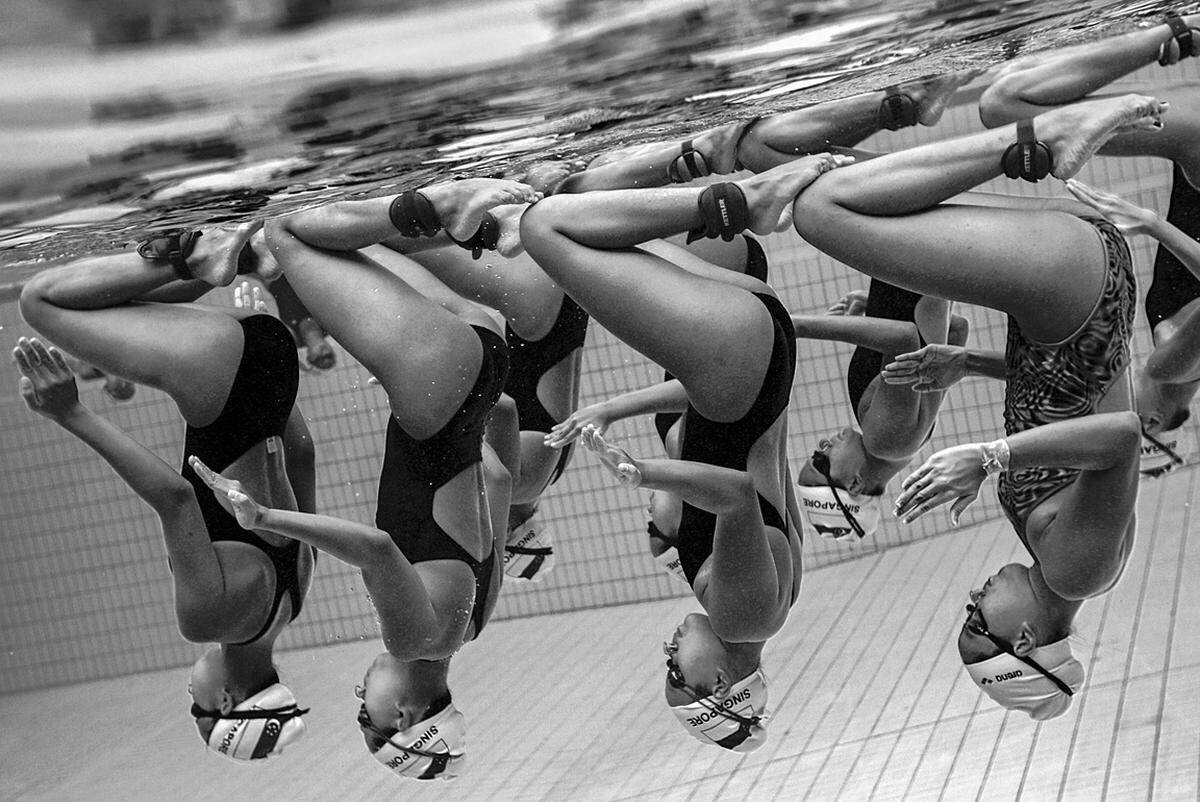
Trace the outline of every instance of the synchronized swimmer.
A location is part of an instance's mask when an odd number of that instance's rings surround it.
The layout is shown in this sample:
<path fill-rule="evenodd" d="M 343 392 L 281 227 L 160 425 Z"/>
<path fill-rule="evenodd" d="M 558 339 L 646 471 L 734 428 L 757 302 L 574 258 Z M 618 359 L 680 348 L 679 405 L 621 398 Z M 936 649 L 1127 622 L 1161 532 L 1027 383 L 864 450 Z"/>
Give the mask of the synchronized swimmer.
<path fill-rule="evenodd" d="M 482 635 L 505 581 L 543 581 L 554 565 L 554 544 L 537 511 L 579 444 L 623 486 L 650 490 L 649 547 L 658 565 L 688 586 L 700 608 L 665 635 L 664 699 L 681 727 L 700 742 L 743 753 L 763 745 L 770 716 L 764 645 L 803 610 L 803 536 L 860 539 L 876 533 L 893 478 L 892 514 L 907 524 L 946 504 L 954 524 L 994 474 L 1001 506 L 1031 560 L 1003 566 L 970 595 L 956 645 L 970 679 L 994 702 L 1042 721 L 1064 714 L 1087 681 L 1068 639 L 1081 605 L 1118 584 L 1133 547 L 1139 478 L 1183 463 L 1181 441 L 1200 372 L 1200 90 L 1175 80 L 1114 96 L 1101 90 L 1134 70 L 1200 55 L 1200 16 L 1169 16 L 1163 25 L 1006 64 L 980 96 L 980 132 L 884 154 L 854 150 L 870 134 L 936 124 L 957 90 L 979 74 L 963 73 L 702 131 L 683 142 L 641 144 L 579 163 L 543 162 L 519 177 L 452 180 L 369 200 L 339 201 L 267 221 L 154 234 L 133 252 L 91 257 L 40 272 L 22 289 L 21 314 L 46 339 L 20 338 L 14 352 L 26 405 L 92 447 L 158 515 L 172 575 L 179 634 L 212 645 L 190 671 L 191 714 L 207 748 L 233 760 L 263 760 L 305 734 L 305 713 L 273 661 L 274 642 L 303 608 L 319 551 L 359 569 L 377 616 L 383 648 L 357 685 L 357 728 L 373 758 L 404 779 L 452 778 L 463 772 L 467 724 L 448 687 L 452 655 Z M 330 337 L 372 374 L 389 398 L 374 527 L 317 512 L 314 446 L 296 402 L 302 347 L 310 370 L 334 366 Z M 788 454 L 789 407 L 808 339 L 855 346 L 844 374 L 853 423 L 813 439 L 811 455 Z M 866 279 L 866 288 L 832 300 L 825 315 L 792 314 L 772 289 L 762 235 L 798 236 Z M 137 383 L 166 391 L 186 423 L 183 466 L 176 470 L 79 402 L 75 376 L 105 379 L 108 394 L 127 399 Z M 589 321 L 595 321 L 665 371 L 661 383 L 579 407 L 579 383 Z M 1004 381 L 1003 433 L 988 441 L 946 444 L 914 468 L 956 383 L 970 374 Z M 1167 218 L 1075 179 L 1093 155 L 1164 157 L 1173 164 L 1173 186 Z M 1159 242 L 1145 310 L 1155 349 L 1141 367 L 1130 364 L 1137 290 L 1126 235 Z M 203 294 L 251 272 L 271 285 L 281 317 L 263 314 L 248 292 L 240 309 L 195 304 Z M 666 458 L 632 455 L 608 434 L 615 421 L 654 414 Z M 980 351 L 969 344 L 970 323 L 956 304 L 990 307 L 1008 316 L 1005 352 Z M 1071 197 L 1027 198 L 976 191 L 999 176 L 1030 182 L 1059 178 Z"/>

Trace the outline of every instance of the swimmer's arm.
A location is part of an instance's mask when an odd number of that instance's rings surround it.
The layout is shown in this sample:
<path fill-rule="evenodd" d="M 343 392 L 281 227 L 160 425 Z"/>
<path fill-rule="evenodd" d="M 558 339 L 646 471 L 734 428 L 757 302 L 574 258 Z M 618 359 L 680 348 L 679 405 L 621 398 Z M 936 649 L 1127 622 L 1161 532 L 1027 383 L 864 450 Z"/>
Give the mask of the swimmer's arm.
<path fill-rule="evenodd" d="M 1009 470 L 1037 467 L 1073 468 L 1085 471 L 1102 471 L 1127 468 L 1136 464 L 1139 458 L 1140 424 L 1137 415 L 1132 412 L 1116 412 L 1090 415 L 1040 426 L 1006 437 L 1010 452 Z"/>
<path fill-rule="evenodd" d="M 60 425 L 90 447 L 106 461 L 129 487 L 153 509 L 160 519 L 166 550 L 175 576 L 176 606 L 185 638 L 196 641 L 205 640 L 203 631 L 185 623 L 190 620 L 208 621 L 220 617 L 211 611 L 225 593 L 223 572 L 212 544 L 192 485 L 174 469 L 119 428 L 82 406 L 59 421 Z M 200 611 L 198 616 L 185 615 L 187 610 Z"/>
<path fill-rule="evenodd" d="M 968 376 L 979 376 L 1003 381 L 1007 380 L 1004 352 L 994 351 L 985 351 L 973 349 L 964 349 L 966 353 L 966 368 Z"/>
<path fill-rule="evenodd" d="M 687 408 L 688 398 L 681 382 L 675 379 L 619 395 L 602 402 L 606 414 L 612 422 L 644 414 L 652 414 L 670 412 L 684 412 Z"/>
<path fill-rule="evenodd" d="M 914 323 L 862 316 L 826 315 L 809 315 L 793 314 L 791 318 L 797 338 L 843 342 L 888 354 L 903 353 L 920 347 L 917 329 Z"/>
<path fill-rule="evenodd" d="M 642 487 L 668 492 L 681 498 L 686 502 L 718 516 L 714 537 L 709 583 L 702 601 L 718 635 L 728 640 L 745 641 L 764 639 L 777 631 L 776 614 L 779 608 L 781 583 L 770 542 L 765 533 L 753 478 L 746 472 L 690 461 L 662 459 L 638 460 Z"/>
<path fill-rule="evenodd" d="M 1146 361 L 1145 368 L 1146 374 L 1152 379 L 1162 382 L 1185 383 L 1197 380 L 1200 369 L 1200 307 L 1190 311 L 1176 329 L 1174 335 L 1158 344 Z"/>
<path fill-rule="evenodd" d="M 112 423 L 79 404 L 77 408 L 56 422 L 90 447 L 106 461 L 136 494 L 160 514 L 177 514 L 181 508 L 189 505 L 197 506 L 191 484 L 165 462 Z"/>
<path fill-rule="evenodd" d="M 253 529 L 268 531 L 306 543 L 361 570 L 364 583 L 371 596 L 390 646 L 389 622 L 403 621 L 414 630 L 404 636 L 420 640 L 426 632 L 434 631 L 436 617 L 429 594 L 420 575 L 392 540 L 389 534 L 375 527 L 335 517 L 269 508 L 265 508 Z"/>

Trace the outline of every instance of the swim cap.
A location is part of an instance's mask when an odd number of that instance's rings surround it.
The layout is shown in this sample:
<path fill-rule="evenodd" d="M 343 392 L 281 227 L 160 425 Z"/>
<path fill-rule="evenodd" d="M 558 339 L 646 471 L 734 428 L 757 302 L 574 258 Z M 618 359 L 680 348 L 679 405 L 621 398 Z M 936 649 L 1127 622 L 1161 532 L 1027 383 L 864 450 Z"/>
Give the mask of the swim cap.
<path fill-rule="evenodd" d="M 687 577 L 682 567 L 681 559 L 675 546 L 670 546 L 664 551 L 653 558 L 655 563 L 658 567 L 669 575 L 690 587 Z"/>
<path fill-rule="evenodd" d="M 535 520 L 536 514 L 509 533 L 503 559 L 503 569 L 507 577 L 520 581 L 540 582 L 552 571 L 555 560 L 550 535 L 544 529 L 543 525 Z"/>
<path fill-rule="evenodd" d="M 1023 711 L 1038 722 L 1062 715 L 1069 708 L 1072 698 L 1054 685 L 1052 681 L 1014 655 L 1003 653 L 983 661 L 965 665 L 968 674 L 981 690 L 1006 709 Z M 1082 688 L 1085 678 L 1085 668 L 1072 656 L 1069 641 L 1065 638 L 1054 643 L 1038 647 L 1028 656 L 1076 692 Z"/>
<path fill-rule="evenodd" d="M 241 761 L 259 760 L 274 754 L 281 754 L 285 746 L 298 739 L 305 733 L 306 727 L 301 716 L 309 711 L 299 709 L 292 691 L 281 683 L 276 683 L 243 701 L 227 714 L 222 714 L 218 711 L 206 711 L 193 704 L 192 712 L 195 717 L 209 717 L 217 719 L 206 743 L 208 748 L 230 759 Z"/>
<path fill-rule="evenodd" d="M 374 758 L 400 777 L 424 780 L 438 778 L 451 781 L 464 771 L 465 757 L 465 717 L 453 704 L 449 703 L 441 711 L 403 731 L 390 736 L 384 744 L 373 753 Z"/>
<path fill-rule="evenodd" d="M 797 494 L 804 531 L 808 534 L 839 540 L 851 539 L 855 534 L 837 502 L 833 489 L 827 486 L 797 485 Z M 878 528 L 880 517 L 880 497 L 855 494 L 839 489 L 838 495 L 845 506 L 858 521 L 864 532 L 864 536 L 874 534 Z"/>
<path fill-rule="evenodd" d="M 1172 430 L 1159 433 L 1154 438 L 1157 443 L 1144 437 L 1141 444 L 1139 469 L 1144 474 L 1157 476 L 1172 470 L 1180 464 L 1171 454 L 1186 463 L 1194 445 L 1194 433 L 1191 427 L 1183 426 Z M 1163 449 L 1159 444 L 1169 449 L 1170 453 Z"/>
<path fill-rule="evenodd" d="M 769 718 L 766 712 L 767 696 L 766 679 L 760 667 L 734 685 L 723 701 L 712 695 L 697 699 L 689 704 L 671 707 L 671 711 L 691 736 L 704 743 L 739 752 L 751 752 L 762 746 L 767 740 L 766 722 Z"/>

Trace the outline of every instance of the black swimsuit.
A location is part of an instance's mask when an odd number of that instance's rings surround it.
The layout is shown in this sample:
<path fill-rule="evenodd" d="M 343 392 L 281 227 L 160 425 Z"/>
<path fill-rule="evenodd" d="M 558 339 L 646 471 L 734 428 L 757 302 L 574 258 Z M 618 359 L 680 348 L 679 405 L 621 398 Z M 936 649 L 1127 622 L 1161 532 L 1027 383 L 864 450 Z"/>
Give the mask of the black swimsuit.
<path fill-rule="evenodd" d="M 222 471 L 256 445 L 273 436 L 282 437 L 296 397 L 299 371 L 296 351 L 291 335 L 281 322 L 269 315 L 255 315 L 240 320 L 244 337 L 242 356 L 224 407 L 215 422 L 203 427 L 187 427 L 181 475 L 192 484 L 211 542 L 242 542 L 253 546 L 267 555 L 275 569 L 275 594 L 270 612 L 261 630 L 244 643 L 250 643 L 265 635 L 274 622 L 284 595 L 290 595 L 292 621 L 300 614 L 304 599 L 298 570 L 302 545 L 298 540 L 283 546 L 272 545 L 253 532 L 243 529 L 232 515 L 222 508 L 212 491 L 186 462 L 187 457 L 194 455 L 216 472 Z"/>
<path fill-rule="evenodd" d="M 516 403 L 520 431 L 528 431 L 548 433 L 558 422 L 542 404 L 537 395 L 537 387 L 542 377 L 585 343 L 589 315 L 564 293 L 558 315 L 549 332 L 541 339 L 534 341 L 525 340 L 506 324 L 505 335 L 509 353 L 510 367 L 504 390 Z M 555 483 L 565 471 L 574 442 L 561 450 L 558 460 L 547 485 Z"/>
<path fill-rule="evenodd" d="M 1024 337 L 1016 320 L 1009 317 L 1005 357 L 1006 387 L 1004 407 L 1005 432 L 1010 435 L 1047 424 L 1094 414 L 1101 399 L 1130 362 L 1129 346 L 1136 306 L 1136 284 L 1130 252 L 1123 236 L 1111 223 L 1099 218 L 1083 218 L 1095 227 L 1106 252 L 1106 266 L 1103 288 L 1091 314 L 1070 337 L 1058 344 L 1039 344 Z M 1080 472 L 1078 468 L 1034 467 L 1000 473 L 998 495 L 1002 508 L 1018 533 L 1024 537 L 1025 523 L 1031 511 L 1051 496 L 1071 485 Z"/>
<path fill-rule="evenodd" d="M 1153 281 L 1147 293 L 1144 307 L 1149 324 L 1152 330 L 1164 320 L 1171 318 L 1185 305 L 1200 296 L 1200 282 L 1166 246 L 1160 243 L 1157 248 Z M 1200 190 L 1192 186 L 1181 169 L 1176 165 L 1173 171 L 1173 183 L 1167 222 L 1177 227 L 1193 240 L 1200 240 Z"/>
<path fill-rule="evenodd" d="M 508 356 L 504 341 L 488 329 L 472 326 L 481 343 L 483 355 L 476 381 L 465 399 L 448 423 L 430 438 L 418 440 L 405 433 L 393 416 L 389 416 L 385 450 L 379 483 L 376 525 L 388 534 L 412 564 L 441 559 L 456 559 L 466 564 L 475 576 L 476 594 L 471 619 L 475 624 L 475 638 L 481 633 L 485 622 L 483 616 L 494 572 L 494 557 L 491 551 L 481 560 L 477 560 L 436 522 L 433 513 L 435 492 L 468 467 L 481 461 L 484 429 L 487 417 L 500 395 L 508 368 Z"/>
<path fill-rule="evenodd" d="M 769 273 L 769 264 L 764 249 L 758 241 L 749 235 L 743 235 L 747 248 L 746 263 L 744 273 L 767 284 Z M 665 445 L 669 431 L 683 414 L 679 412 L 667 412 L 654 415 L 654 425 L 659 435 L 660 439 Z M 670 381 L 675 377 L 665 370 L 663 382 Z"/>
<path fill-rule="evenodd" d="M 915 323 L 915 307 L 923 296 L 877 279 L 871 279 L 865 317 Z M 874 350 L 859 346 L 855 350 L 848 365 L 846 379 L 848 393 L 852 409 L 857 420 L 862 424 L 859 409 L 861 400 L 871 382 L 879 375 L 882 368 L 883 355 Z"/>
<path fill-rule="evenodd" d="M 774 340 L 762 385 L 749 411 L 736 422 L 722 423 L 705 418 L 690 405 L 684 413 L 683 438 L 680 459 L 746 471 L 750 451 L 759 438 L 771 427 L 788 406 L 796 361 L 795 336 L 789 313 L 777 299 L 770 295 L 754 293 L 767 309 L 772 319 Z M 716 515 L 683 502 L 676 543 L 682 567 L 690 584 L 694 585 L 698 571 L 712 552 Z M 777 509 L 761 495 L 757 494 L 764 524 L 788 533 L 787 523 Z"/>

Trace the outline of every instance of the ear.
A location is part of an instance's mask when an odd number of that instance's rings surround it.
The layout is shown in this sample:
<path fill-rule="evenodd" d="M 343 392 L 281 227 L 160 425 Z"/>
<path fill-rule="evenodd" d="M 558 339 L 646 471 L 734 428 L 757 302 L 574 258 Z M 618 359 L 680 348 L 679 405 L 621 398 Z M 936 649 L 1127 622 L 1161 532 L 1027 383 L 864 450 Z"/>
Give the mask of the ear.
<path fill-rule="evenodd" d="M 725 699 L 728 695 L 733 684 L 728 673 L 723 667 L 719 667 L 716 671 L 716 679 L 713 686 L 712 695 L 720 700 Z"/>
<path fill-rule="evenodd" d="M 228 689 L 223 687 L 220 693 L 217 709 L 224 715 L 228 715 L 232 711 L 235 706 L 233 696 L 229 693 Z"/>
<path fill-rule="evenodd" d="M 1012 644 L 1014 653 L 1018 656 L 1029 656 L 1037 647 L 1036 636 L 1032 629 L 1027 622 L 1022 622 L 1015 638 Z"/>

